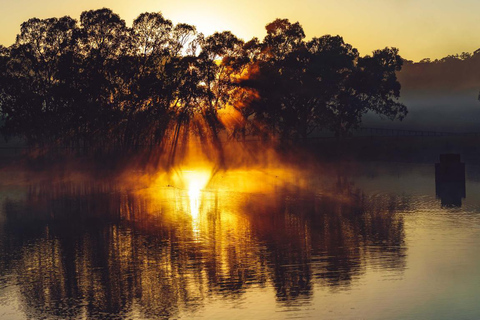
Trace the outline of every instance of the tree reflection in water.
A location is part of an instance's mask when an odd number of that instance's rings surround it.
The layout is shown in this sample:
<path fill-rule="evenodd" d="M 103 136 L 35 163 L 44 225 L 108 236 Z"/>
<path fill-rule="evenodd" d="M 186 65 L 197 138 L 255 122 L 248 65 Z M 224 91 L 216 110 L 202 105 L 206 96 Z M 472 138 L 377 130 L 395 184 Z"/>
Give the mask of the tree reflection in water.
<path fill-rule="evenodd" d="M 192 208 L 187 190 L 163 187 L 155 193 L 123 190 L 114 183 L 96 182 L 44 182 L 30 185 L 22 201 L 7 200 L 4 204 L 5 220 L 2 227 L 1 258 L 1 274 L 12 274 L 17 279 L 22 307 L 28 316 L 35 318 L 47 317 L 128 318 L 137 313 L 142 317 L 175 317 L 186 312 L 196 313 L 210 299 L 238 299 L 249 287 L 274 287 L 278 303 L 295 304 L 310 299 L 314 286 L 328 287 L 332 290 L 347 290 L 369 267 L 401 272 L 405 267 L 406 250 L 402 215 L 395 213 L 409 204 L 394 196 L 365 194 L 340 174 L 337 181 L 324 188 L 289 188 L 280 186 L 270 193 L 242 193 L 217 190 L 201 192 L 200 206 Z"/>

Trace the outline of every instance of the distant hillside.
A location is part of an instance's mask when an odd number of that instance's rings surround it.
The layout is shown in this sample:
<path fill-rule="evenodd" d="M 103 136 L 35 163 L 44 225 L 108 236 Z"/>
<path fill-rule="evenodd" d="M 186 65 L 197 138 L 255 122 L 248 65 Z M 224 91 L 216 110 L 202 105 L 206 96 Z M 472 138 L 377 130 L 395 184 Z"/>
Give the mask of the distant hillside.
<path fill-rule="evenodd" d="M 452 55 L 439 60 L 433 60 L 425 59 L 419 62 L 405 61 L 402 69 L 397 75 L 402 86 L 400 99 L 408 108 L 408 116 L 401 122 L 397 121 L 393 122 L 380 118 L 377 114 L 368 113 L 363 120 L 363 127 L 373 127 L 414 130 L 426 130 L 446 132 L 480 132 L 480 103 L 478 99 L 480 90 L 480 49 L 472 53 L 463 53 L 459 55 Z"/>
<path fill-rule="evenodd" d="M 398 73 L 398 77 L 402 85 L 402 92 L 408 94 L 412 92 L 437 90 L 455 92 L 476 89 L 480 89 L 480 49 L 471 54 L 469 53 L 463 53 L 459 55 L 451 55 L 439 60 L 433 60 L 425 59 L 419 62 L 405 61 L 401 72 Z"/>

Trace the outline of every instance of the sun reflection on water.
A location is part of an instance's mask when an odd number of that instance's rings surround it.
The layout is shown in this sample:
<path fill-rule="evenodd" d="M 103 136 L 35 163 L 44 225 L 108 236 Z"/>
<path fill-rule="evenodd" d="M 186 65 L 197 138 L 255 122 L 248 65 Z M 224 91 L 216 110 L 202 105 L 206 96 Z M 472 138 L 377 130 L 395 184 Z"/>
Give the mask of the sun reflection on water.
<path fill-rule="evenodd" d="M 350 183 L 339 183 L 335 176 L 311 186 L 316 175 L 285 170 L 242 170 L 214 171 L 208 166 L 200 167 L 192 166 L 161 173 L 151 179 L 130 177 L 123 190 L 96 181 L 72 184 L 51 183 L 29 186 L 22 207 L 13 202 L 4 206 L 6 217 L 4 238 L 16 240 L 0 242 L 4 253 L 2 263 L 18 282 L 21 302 L 34 318 L 58 318 L 59 301 L 69 301 L 60 306 L 77 317 L 84 315 L 116 315 L 122 312 L 134 318 L 193 318 L 204 309 L 206 318 L 218 316 L 218 306 L 246 299 L 247 295 L 254 297 L 256 304 L 263 308 L 262 303 L 286 308 L 307 305 L 319 291 L 322 296 L 328 287 L 335 296 L 358 284 L 370 268 L 378 275 L 380 267 L 388 271 L 403 272 L 407 259 L 403 216 L 394 213 L 409 207 L 396 197 L 364 194 Z M 40 228 L 26 232 L 24 216 L 28 218 Z M 148 187 L 138 187 L 142 183 Z"/>
<path fill-rule="evenodd" d="M 204 240 L 211 237 L 211 221 L 214 216 L 217 222 L 227 223 L 234 229 L 240 228 L 234 223 L 225 222 L 232 219 L 236 221 L 239 216 L 239 208 L 245 205 L 243 201 L 238 202 L 239 199 L 260 193 L 265 196 L 273 194 L 283 188 L 294 184 L 296 188 L 303 186 L 302 180 L 297 173 L 282 169 L 270 170 L 252 170 L 240 169 L 215 172 L 213 166 L 184 166 L 167 173 L 160 173 L 153 183 L 146 189 L 139 190 L 138 194 L 150 199 L 152 208 L 148 211 L 154 213 L 160 213 L 164 219 L 171 222 L 188 221 L 190 231 L 195 241 Z"/>
<path fill-rule="evenodd" d="M 211 175 L 208 171 L 201 171 L 187 170 L 182 172 L 182 179 L 185 186 L 188 191 L 189 202 L 190 206 L 190 213 L 194 222 L 198 220 L 200 211 L 201 199 L 201 192 L 207 185 Z"/>

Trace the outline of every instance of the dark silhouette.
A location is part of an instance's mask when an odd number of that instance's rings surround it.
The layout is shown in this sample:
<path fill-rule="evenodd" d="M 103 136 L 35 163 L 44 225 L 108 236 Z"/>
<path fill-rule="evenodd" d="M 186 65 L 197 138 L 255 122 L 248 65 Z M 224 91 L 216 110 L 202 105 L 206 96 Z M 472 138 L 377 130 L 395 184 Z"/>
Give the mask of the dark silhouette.
<path fill-rule="evenodd" d="M 466 197 L 465 176 L 465 164 L 460 161 L 460 154 L 440 154 L 440 163 L 435 163 L 435 178 L 436 196 L 441 199 L 441 203 L 442 207 L 462 207 L 461 199 Z"/>
<path fill-rule="evenodd" d="M 370 110 L 392 119 L 402 119 L 407 113 L 406 107 L 398 102 L 400 87 L 395 74 L 403 65 L 397 49 L 391 48 L 374 51 L 371 56 L 360 57 L 357 50 L 337 36 L 325 36 L 306 42 L 301 24 L 278 19 L 266 26 L 267 34 L 264 40 L 253 39 L 246 43 L 227 31 L 205 37 L 189 24 L 174 24 L 159 13 L 144 13 L 135 19 L 130 29 L 117 14 L 106 8 L 82 12 L 79 22 L 69 17 L 42 19 L 33 18 L 23 23 L 15 44 L 8 48 L 0 47 L 0 112 L 2 119 L 1 133 L 7 138 L 17 136 L 25 139 L 32 146 L 64 146 L 77 150 L 95 150 L 130 149 L 142 146 L 157 146 L 170 153 L 171 163 L 182 150 L 182 145 L 192 133 L 216 152 L 217 162 L 222 165 L 221 135 L 232 139 L 245 138 L 248 133 L 266 138 L 276 136 L 286 139 L 305 138 L 318 128 L 332 130 L 338 136 L 345 136 L 361 122 L 362 115 Z M 229 122 L 218 112 L 231 110 Z"/>
<path fill-rule="evenodd" d="M 397 101 L 400 91 L 400 86 L 396 78 L 396 72 L 401 69 L 402 61 L 395 48 L 375 51 L 372 56 L 360 57 L 357 50 L 345 43 L 340 36 L 325 36 L 306 42 L 302 41 L 305 36 L 302 28 L 298 23 L 292 24 L 287 20 L 278 19 L 266 26 L 267 34 L 264 40 L 258 65 L 259 71 L 252 77 L 253 86 L 259 93 L 260 97 L 255 110 L 256 119 L 267 126 L 272 134 L 278 133 L 283 137 L 298 137 L 305 138 L 317 128 L 327 128 L 334 132 L 336 136 L 345 136 L 360 124 L 362 116 L 369 110 L 392 119 L 402 119 L 407 113 L 406 107 Z"/>

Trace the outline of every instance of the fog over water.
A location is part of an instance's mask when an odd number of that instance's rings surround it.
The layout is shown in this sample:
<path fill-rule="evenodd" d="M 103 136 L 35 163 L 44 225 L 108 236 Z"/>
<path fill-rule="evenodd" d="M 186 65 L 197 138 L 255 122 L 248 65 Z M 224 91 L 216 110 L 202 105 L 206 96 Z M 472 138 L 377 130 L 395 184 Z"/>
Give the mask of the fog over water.
<path fill-rule="evenodd" d="M 364 119 L 363 124 L 364 127 L 372 127 L 387 128 L 403 130 L 418 130 L 448 132 L 480 132 L 480 103 L 478 100 L 478 90 L 473 89 L 456 92 L 427 91 L 421 92 L 402 91 L 401 101 L 407 106 L 409 112 L 406 118 L 402 122 L 397 121 L 393 122 L 387 119 L 382 119 L 378 116 L 374 114 L 367 114 Z"/>
<path fill-rule="evenodd" d="M 402 87 L 400 100 L 407 106 L 409 112 L 406 118 L 401 122 L 393 122 L 386 120 L 381 120 L 377 115 L 367 114 L 363 122 L 364 127 L 378 127 L 411 130 L 418 130 L 452 132 L 480 132 L 480 101 L 478 100 L 480 88 L 480 78 L 477 71 L 480 64 L 480 53 L 477 49 L 474 53 L 463 53 L 459 55 L 448 56 L 440 60 L 431 61 L 427 59 L 414 63 L 410 61 L 405 62 L 402 69 L 397 75 Z"/>

